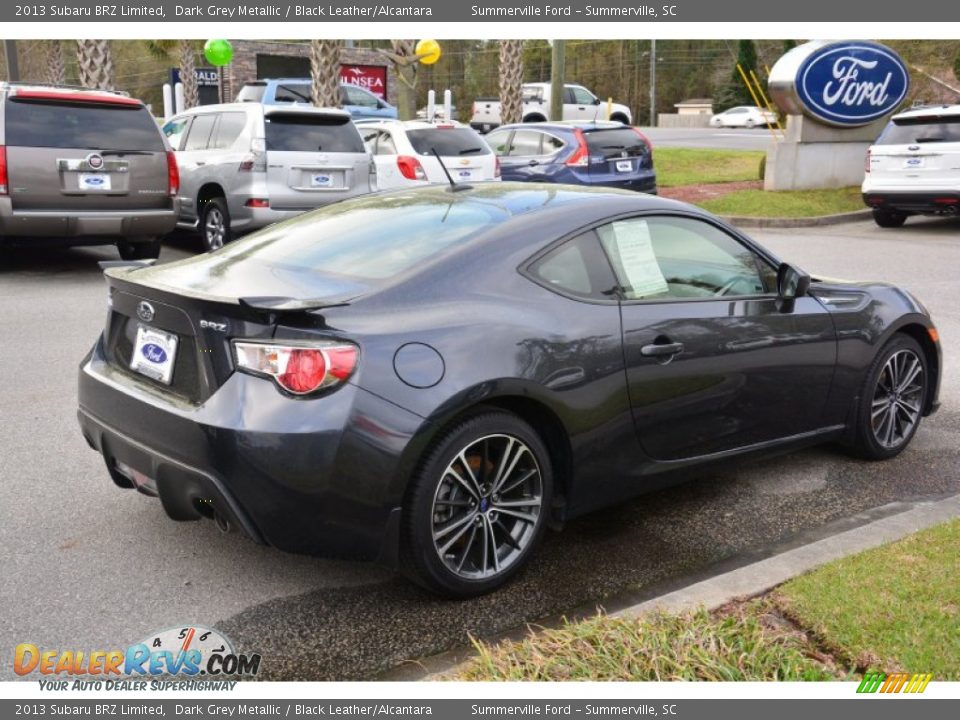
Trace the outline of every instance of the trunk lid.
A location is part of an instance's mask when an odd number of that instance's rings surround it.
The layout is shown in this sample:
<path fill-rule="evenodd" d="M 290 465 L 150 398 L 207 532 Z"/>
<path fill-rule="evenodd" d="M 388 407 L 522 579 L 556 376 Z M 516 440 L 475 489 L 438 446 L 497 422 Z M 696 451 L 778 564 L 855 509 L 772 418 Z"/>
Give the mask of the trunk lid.
<path fill-rule="evenodd" d="M 583 132 L 589 153 L 588 173 L 592 175 L 611 176 L 627 176 L 652 169 L 653 165 L 649 147 L 642 137 L 632 129 L 621 127 L 614 129 L 601 129 Z"/>
<path fill-rule="evenodd" d="M 122 96 L 92 101 L 82 93 L 21 91 L 10 96 L 4 107 L 5 135 L 11 202 L 14 209 L 99 211 L 157 209 L 169 207 L 166 147 L 156 124 L 142 103 Z"/>

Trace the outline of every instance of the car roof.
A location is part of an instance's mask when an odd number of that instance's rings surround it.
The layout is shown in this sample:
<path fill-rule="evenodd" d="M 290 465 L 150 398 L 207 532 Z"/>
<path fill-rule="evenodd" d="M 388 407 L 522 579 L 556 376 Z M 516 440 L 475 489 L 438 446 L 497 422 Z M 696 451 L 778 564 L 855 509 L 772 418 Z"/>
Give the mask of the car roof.
<path fill-rule="evenodd" d="M 583 121 L 571 120 L 569 121 L 555 121 L 528 123 L 516 123 L 500 126 L 495 130 L 514 129 L 532 129 L 566 131 L 571 132 L 578 129 L 582 131 L 589 132 L 600 130 L 612 130 L 632 127 L 618 121 Z"/>
<path fill-rule="evenodd" d="M 100 102 L 107 104 L 137 105 L 142 107 L 144 104 L 140 99 L 132 98 L 128 92 L 94 89 L 74 86 L 63 86 L 50 84 L 0 81 L 0 90 L 8 93 L 10 97 L 23 96 L 30 96 L 38 99 L 75 101 Z"/>
<path fill-rule="evenodd" d="M 960 104 L 950 105 L 927 106 L 913 108 L 897 114 L 893 116 L 892 120 L 927 117 L 934 119 L 944 117 L 955 117 L 960 116 Z"/>
<path fill-rule="evenodd" d="M 261 107 L 265 115 L 276 114 L 286 114 L 295 113 L 309 115 L 336 116 L 350 118 L 349 112 L 339 108 L 318 107 L 306 104 L 286 104 L 276 105 L 253 102 L 236 102 L 234 103 L 227 103 L 195 106 L 177 114 L 176 116 L 193 115 L 211 112 L 219 112 L 243 110 L 252 107 Z"/>
<path fill-rule="evenodd" d="M 407 130 L 426 129 L 469 128 L 464 124 L 453 120 L 439 119 L 433 121 L 429 121 L 424 119 L 406 120 L 402 120 L 390 118 L 384 118 L 380 119 L 363 119 L 355 121 L 358 126 L 367 127 L 372 127 L 381 126 L 390 128 Z"/>

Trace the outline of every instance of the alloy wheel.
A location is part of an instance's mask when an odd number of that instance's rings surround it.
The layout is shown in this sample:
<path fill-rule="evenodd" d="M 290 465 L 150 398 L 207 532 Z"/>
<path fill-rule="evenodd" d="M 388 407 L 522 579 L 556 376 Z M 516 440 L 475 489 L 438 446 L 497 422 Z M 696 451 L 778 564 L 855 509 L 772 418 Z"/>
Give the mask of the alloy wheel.
<path fill-rule="evenodd" d="M 871 428 L 874 438 L 878 444 L 887 449 L 898 447 L 909 439 L 921 416 L 925 390 L 925 379 L 922 361 L 913 350 L 902 349 L 889 356 L 878 378 L 871 406 Z"/>
<path fill-rule="evenodd" d="M 206 213 L 204 230 L 208 248 L 212 251 L 223 247 L 226 231 L 224 217 L 221 211 L 216 207 L 210 207 Z"/>
<path fill-rule="evenodd" d="M 537 460 L 528 446 L 516 437 L 503 433 L 479 438 L 460 450 L 444 471 L 434 494 L 431 518 L 434 548 L 449 571 L 462 578 L 477 580 L 491 578 L 503 572 L 518 560 L 536 536 L 543 498 L 543 480 Z"/>

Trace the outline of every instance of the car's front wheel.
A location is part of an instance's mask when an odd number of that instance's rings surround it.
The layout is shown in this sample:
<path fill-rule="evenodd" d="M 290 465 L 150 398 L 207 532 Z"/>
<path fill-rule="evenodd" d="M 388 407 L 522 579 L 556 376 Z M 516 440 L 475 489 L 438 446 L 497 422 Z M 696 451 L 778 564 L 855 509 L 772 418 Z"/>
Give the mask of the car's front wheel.
<path fill-rule="evenodd" d="M 903 226 L 908 214 L 899 211 L 875 208 L 872 212 L 875 223 L 880 227 L 885 228 L 897 228 Z"/>
<path fill-rule="evenodd" d="M 867 375 L 861 394 L 857 417 L 855 450 L 862 458 L 880 460 L 893 457 L 906 448 L 920 425 L 929 385 L 929 372 L 925 354 L 915 339 L 903 334 L 896 334 L 883 348 L 875 358 Z"/>
<path fill-rule="evenodd" d="M 470 597 L 492 591 L 507 581 L 527 563 L 546 526 L 552 495 L 552 467 L 546 447 L 530 425 L 510 413 L 494 410 L 464 420 L 445 433 L 430 450 L 413 480 L 404 509 L 403 536 L 404 573 L 429 590 L 450 597 Z"/>

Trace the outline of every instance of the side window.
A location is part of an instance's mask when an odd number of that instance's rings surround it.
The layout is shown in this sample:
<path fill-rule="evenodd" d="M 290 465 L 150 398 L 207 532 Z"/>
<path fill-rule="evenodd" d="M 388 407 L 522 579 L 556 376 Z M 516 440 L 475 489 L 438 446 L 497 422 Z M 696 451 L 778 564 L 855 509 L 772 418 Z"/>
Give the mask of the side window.
<path fill-rule="evenodd" d="M 596 229 L 627 299 L 674 299 L 761 295 L 774 289 L 767 284 L 771 278 L 769 265 L 747 247 L 725 232 L 706 222 L 689 218 L 665 216 L 650 216 L 613 222 Z M 760 272 L 766 265 L 767 273 Z"/>
<path fill-rule="evenodd" d="M 509 150 L 508 142 L 511 131 L 494 131 L 485 136 L 485 140 L 496 155 L 501 156 L 507 155 Z"/>
<path fill-rule="evenodd" d="M 509 156 L 537 156 L 541 154 L 541 142 L 542 134 L 536 131 L 524 130 L 516 130 L 510 144 Z"/>
<path fill-rule="evenodd" d="M 394 140 L 390 134 L 386 132 L 382 132 L 378 138 L 376 154 L 379 155 L 394 155 L 398 154 Z"/>
<path fill-rule="evenodd" d="M 575 104 L 588 105 L 594 104 L 595 98 L 590 92 L 583 88 L 578 87 L 571 88 Z"/>
<path fill-rule="evenodd" d="M 539 259 L 527 269 L 530 276 L 541 284 L 562 293 L 590 299 L 610 299 L 610 292 L 616 283 L 610 264 L 602 251 L 596 234 L 591 230 L 564 243 Z"/>
<path fill-rule="evenodd" d="M 161 129 L 173 150 L 180 150 L 185 133 L 189 124 L 190 117 L 185 118 L 175 118 L 166 123 Z"/>
<path fill-rule="evenodd" d="M 217 116 L 216 114 L 195 115 L 183 150 L 202 150 L 207 148 L 209 143 Z"/>
<path fill-rule="evenodd" d="M 568 104 L 572 104 L 576 103 L 572 87 L 566 86 L 564 89 L 564 103 Z"/>
<path fill-rule="evenodd" d="M 563 148 L 565 144 L 562 140 L 554 136 L 544 133 L 542 141 L 542 155 L 551 155 L 557 152 Z"/>
<path fill-rule="evenodd" d="M 312 94 L 311 86 L 305 83 L 301 84 L 295 84 L 277 85 L 274 102 L 312 103 Z"/>
<path fill-rule="evenodd" d="M 222 149 L 231 147 L 240 135 L 246 124 L 246 114 L 242 112 L 226 112 L 220 114 L 220 120 L 216 128 L 211 148 Z"/>
<path fill-rule="evenodd" d="M 370 108 L 377 108 L 378 104 L 375 97 L 363 91 L 348 85 L 346 86 L 340 86 L 344 89 L 346 96 L 346 104 Z"/>
<path fill-rule="evenodd" d="M 361 125 L 360 130 L 361 137 L 365 145 L 367 151 L 375 154 L 377 138 L 380 132 L 379 130 L 372 128 L 363 129 Z"/>

